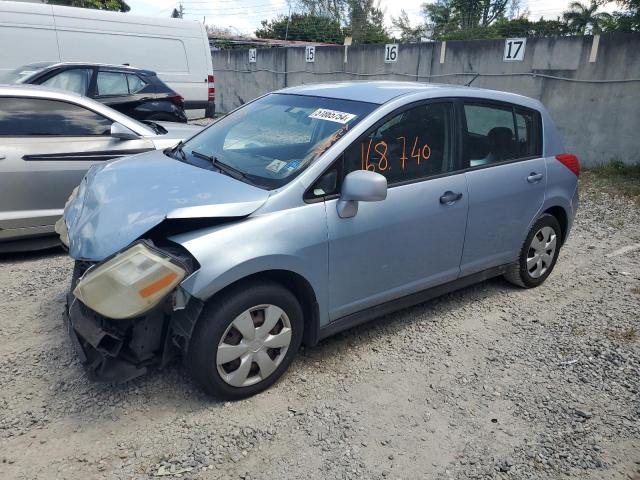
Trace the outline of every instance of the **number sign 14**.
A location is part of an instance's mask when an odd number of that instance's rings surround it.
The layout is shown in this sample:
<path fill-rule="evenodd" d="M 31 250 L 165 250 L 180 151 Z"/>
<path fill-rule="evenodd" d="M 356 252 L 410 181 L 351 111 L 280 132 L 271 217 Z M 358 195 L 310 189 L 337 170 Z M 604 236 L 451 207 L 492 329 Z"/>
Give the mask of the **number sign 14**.
<path fill-rule="evenodd" d="M 398 58 L 398 48 L 399 48 L 398 44 L 387 44 L 385 45 L 384 56 L 384 62 L 387 63 L 393 63 L 397 62 Z"/>
<path fill-rule="evenodd" d="M 306 46 L 305 59 L 306 63 L 314 63 L 315 61 L 315 46 Z"/>
<path fill-rule="evenodd" d="M 510 38 L 505 40 L 505 46 L 503 58 L 503 61 L 523 61 L 525 52 L 526 42 L 526 38 Z"/>
<path fill-rule="evenodd" d="M 257 52 L 255 48 L 251 48 L 253 49 L 249 49 L 249 63 L 256 63 Z"/>

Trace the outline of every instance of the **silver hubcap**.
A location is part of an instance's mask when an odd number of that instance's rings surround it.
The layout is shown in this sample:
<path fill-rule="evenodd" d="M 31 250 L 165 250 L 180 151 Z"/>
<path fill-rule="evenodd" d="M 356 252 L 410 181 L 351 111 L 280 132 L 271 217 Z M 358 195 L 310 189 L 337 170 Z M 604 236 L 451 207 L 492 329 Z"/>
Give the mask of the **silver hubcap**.
<path fill-rule="evenodd" d="M 244 387 L 252 385 L 265 379 L 275 371 L 284 358 L 290 344 L 292 332 L 289 318 L 281 308 L 273 305 L 260 305 L 248 309 L 233 320 L 224 333 L 217 349 L 216 362 L 218 371 L 222 379 L 227 383 L 235 387 Z"/>
<path fill-rule="evenodd" d="M 540 229 L 534 236 L 529 247 L 527 258 L 527 268 L 529 275 L 533 278 L 538 278 L 546 273 L 552 263 L 556 248 L 556 233 L 551 227 L 545 226 Z"/>

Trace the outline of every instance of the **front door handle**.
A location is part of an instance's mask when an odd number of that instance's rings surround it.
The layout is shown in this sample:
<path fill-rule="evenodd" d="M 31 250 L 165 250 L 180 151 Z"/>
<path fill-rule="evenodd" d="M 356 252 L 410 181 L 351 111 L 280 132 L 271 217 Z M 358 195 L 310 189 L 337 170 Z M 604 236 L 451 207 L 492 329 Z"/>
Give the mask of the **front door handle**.
<path fill-rule="evenodd" d="M 439 199 L 441 204 L 450 205 L 461 199 L 464 195 L 461 193 L 457 193 L 450 191 L 446 191 Z"/>
<path fill-rule="evenodd" d="M 4 154 L 0 153 L 0 160 L 2 160 L 6 158 L 6 156 Z"/>
<path fill-rule="evenodd" d="M 541 173 L 539 173 L 531 172 L 527 178 L 527 181 L 530 183 L 535 183 L 539 181 L 543 178 L 543 174 Z"/>

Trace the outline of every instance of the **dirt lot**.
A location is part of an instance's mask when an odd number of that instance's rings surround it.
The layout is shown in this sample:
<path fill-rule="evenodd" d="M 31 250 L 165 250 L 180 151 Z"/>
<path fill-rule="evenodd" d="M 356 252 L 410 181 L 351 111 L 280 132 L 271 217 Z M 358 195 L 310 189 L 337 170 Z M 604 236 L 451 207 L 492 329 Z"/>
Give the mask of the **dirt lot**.
<path fill-rule="evenodd" d="M 590 173 L 582 178 L 582 207 L 571 237 L 551 278 L 539 289 L 521 290 L 498 278 L 387 317 L 322 342 L 319 346 L 301 351 L 288 374 L 269 391 L 251 399 L 234 403 L 220 403 L 203 395 L 177 364 L 123 386 L 90 384 L 74 356 L 62 323 L 63 299 L 73 264 L 62 252 L 0 257 L 0 478 L 84 479 L 168 477 L 226 479 L 312 479 L 355 478 L 390 479 L 506 478 L 640 479 L 640 213 L 637 201 L 614 193 L 617 186 Z"/>

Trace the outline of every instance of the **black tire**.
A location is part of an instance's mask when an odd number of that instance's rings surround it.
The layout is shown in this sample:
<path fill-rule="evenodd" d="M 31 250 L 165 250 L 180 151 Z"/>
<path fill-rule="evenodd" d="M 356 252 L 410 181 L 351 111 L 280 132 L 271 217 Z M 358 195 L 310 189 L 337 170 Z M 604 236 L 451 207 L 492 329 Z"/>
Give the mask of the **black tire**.
<path fill-rule="evenodd" d="M 220 294 L 207 304 L 202 312 L 192 335 L 185 357 L 187 368 L 192 376 L 208 394 L 224 400 L 236 400 L 248 397 L 267 389 L 280 378 L 290 365 L 302 342 L 304 324 L 302 308 L 294 295 L 280 284 L 269 281 L 256 281 L 240 284 Z M 282 360 L 276 369 L 267 377 L 250 386 L 235 387 L 227 383 L 221 376 L 216 362 L 218 347 L 223 336 L 234 319 L 247 310 L 259 305 L 274 305 L 282 309 L 288 318 L 291 326 L 291 340 Z"/>
<path fill-rule="evenodd" d="M 507 281 L 523 288 L 531 288 L 536 287 L 543 283 L 551 273 L 556 263 L 559 254 L 561 243 L 561 229 L 557 220 L 553 215 L 547 214 L 543 214 L 534 224 L 530 230 L 521 249 L 517 262 L 511 265 L 504 276 Z M 535 235 L 544 227 L 550 227 L 555 232 L 556 244 L 551 263 L 546 267 L 546 271 L 536 279 L 531 275 L 527 267 L 527 259 Z"/>

